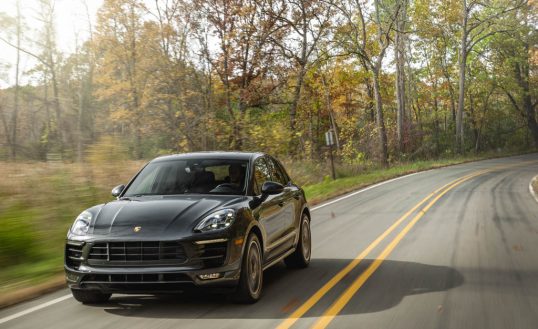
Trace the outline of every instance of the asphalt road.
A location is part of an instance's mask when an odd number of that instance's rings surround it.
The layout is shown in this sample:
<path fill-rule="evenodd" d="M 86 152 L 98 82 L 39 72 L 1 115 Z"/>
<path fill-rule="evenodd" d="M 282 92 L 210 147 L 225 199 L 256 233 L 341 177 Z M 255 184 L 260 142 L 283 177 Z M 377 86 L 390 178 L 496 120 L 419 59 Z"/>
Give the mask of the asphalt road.
<path fill-rule="evenodd" d="M 532 177 L 538 174 L 538 154 L 483 161 L 433 170 L 396 179 L 315 208 L 312 213 L 313 257 L 310 268 L 302 270 L 287 270 L 282 263 L 265 272 L 263 299 L 254 305 L 237 305 L 218 295 L 166 296 L 162 297 L 114 295 L 109 303 L 98 306 L 86 306 L 78 303 L 64 290 L 0 311 L 0 328 L 130 328 L 288 328 L 467 328 L 538 328 L 538 204 L 530 194 L 528 186 Z M 447 183 L 446 189 L 431 194 Z"/>

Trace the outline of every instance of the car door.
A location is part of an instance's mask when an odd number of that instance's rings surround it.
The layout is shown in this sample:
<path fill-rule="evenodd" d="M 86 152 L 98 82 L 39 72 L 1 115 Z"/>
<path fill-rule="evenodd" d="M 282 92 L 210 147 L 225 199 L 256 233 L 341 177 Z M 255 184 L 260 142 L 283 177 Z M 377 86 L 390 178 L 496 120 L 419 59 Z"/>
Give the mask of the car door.
<path fill-rule="evenodd" d="M 280 241 L 282 244 L 281 249 L 287 250 L 293 246 L 295 239 L 298 235 L 296 228 L 298 227 L 297 214 L 297 200 L 295 197 L 297 196 L 298 188 L 292 185 L 287 175 L 283 171 L 280 164 L 272 157 L 268 156 L 267 161 L 271 174 L 272 180 L 281 184 L 284 186 L 284 192 L 276 196 L 281 207 L 281 216 L 280 214 L 281 226 Z"/>
<path fill-rule="evenodd" d="M 254 215 L 263 227 L 265 234 L 265 241 L 264 245 L 266 260 L 269 260 L 277 256 L 280 252 L 279 246 L 282 244 L 280 240 L 287 224 L 285 220 L 283 205 L 282 193 L 275 195 L 269 195 L 254 211 Z M 265 157 L 261 157 L 255 160 L 253 167 L 253 192 L 256 197 L 261 198 L 262 196 L 261 189 L 264 182 L 273 180 L 271 170 Z"/>

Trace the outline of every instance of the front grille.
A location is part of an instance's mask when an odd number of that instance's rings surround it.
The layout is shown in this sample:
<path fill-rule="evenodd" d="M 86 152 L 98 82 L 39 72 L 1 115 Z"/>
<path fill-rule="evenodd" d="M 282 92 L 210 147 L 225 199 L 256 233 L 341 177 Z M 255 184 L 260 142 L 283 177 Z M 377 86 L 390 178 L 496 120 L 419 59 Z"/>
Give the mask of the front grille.
<path fill-rule="evenodd" d="M 99 284 L 106 283 L 130 283 L 134 284 L 139 283 L 177 283 L 192 282 L 191 278 L 187 275 L 182 273 L 153 273 L 149 274 L 93 274 L 87 275 L 82 278 L 81 283 L 95 283 Z"/>
<path fill-rule="evenodd" d="M 160 264 L 164 263 L 169 264 L 176 264 L 185 262 L 187 259 L 184 249 L 180 242 L 176 241 L 140 241 L 136 242 L 113 242 L 95 243 L 91 248 L 88 257 L 89 264 L 141 264 Z"/>
<path fill-rule="evenodd" d="M 83 259 L 82 252 L 83 247 L 84 243 L 67 242 L 65 250 L 65 262 L 68 267 L 73 269 L 78 270 Z"/>

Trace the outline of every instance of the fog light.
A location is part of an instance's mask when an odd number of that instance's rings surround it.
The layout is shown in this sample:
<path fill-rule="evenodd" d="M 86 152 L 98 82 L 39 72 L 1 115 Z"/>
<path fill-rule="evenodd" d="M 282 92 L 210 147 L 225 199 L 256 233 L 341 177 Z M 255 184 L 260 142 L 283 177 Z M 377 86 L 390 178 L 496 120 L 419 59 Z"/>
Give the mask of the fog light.
<path fill-rule="evenodd" d="M 223 275 L 220 273 L 211 273 L 207 274 L 202 274 L 197 276 L 202 280 L 206 280 L 217 279 L 221 277 Z"/>
<path fill-rule="evenodd" d="M 69 271 L 66 275 L 66 279 L 71 282 L 77 282 L 79 277 L 79 275 L 73 273 L 69 273 Z"/>

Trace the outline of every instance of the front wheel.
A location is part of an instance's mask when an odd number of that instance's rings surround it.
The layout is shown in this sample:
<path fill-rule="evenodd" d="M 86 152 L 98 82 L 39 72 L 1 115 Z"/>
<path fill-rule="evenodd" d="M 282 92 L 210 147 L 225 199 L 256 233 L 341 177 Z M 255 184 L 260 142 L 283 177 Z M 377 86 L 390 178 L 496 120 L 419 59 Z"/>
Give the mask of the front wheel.
<path fill-rule="evenodd" d="M 255 234 L 251 233 L 248 238 L 243 257 L 242 262 L 240 278 L 236 293 L 234 297 L 235 301 L 241 303 L 254 303 L 258 301 L 261 295 L 263 280 L 262 257 L 261 248 L 259 240 Z"/>
<path fill-rule="evenodd" d="M 311 238 L 310 221 L 307 215 L 303 213 L 301 220 L 300 235 L 297 247 L 295 251 L 289 256 L 285 258 L 285 264 L 290 268 L 305 268 L 309 265 L 311 257 Z"/>
<path fill-rule="evenodd" d="M 81 290 L 71 289 L 72 294 L 75 299 L 80 302 L 84 304 L 92 304 L 103 303 L 107 301 L 108 301 L 111 296 L 111 294 L 106 294 L 99 291 L 87 290 Z"/>

